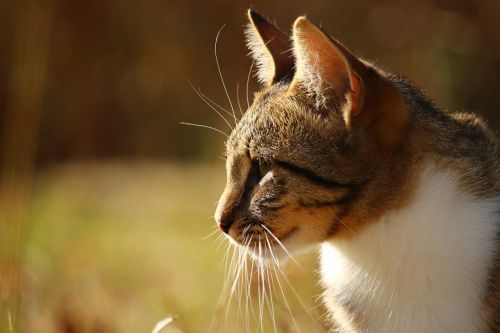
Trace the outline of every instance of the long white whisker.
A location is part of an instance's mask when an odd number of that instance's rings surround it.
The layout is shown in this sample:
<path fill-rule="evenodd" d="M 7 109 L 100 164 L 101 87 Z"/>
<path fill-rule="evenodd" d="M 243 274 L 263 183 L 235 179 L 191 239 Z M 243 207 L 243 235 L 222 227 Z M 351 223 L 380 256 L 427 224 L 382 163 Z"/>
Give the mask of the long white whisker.
<path fill-rule="evenodd" d="M 226 320 L 228 316 L 229 307 L 233 298 L 236 289 L 238 285 L 239 278 L 242 271 L 242 259 L 244 255 L 240 248 L 238 247 L 237 249 L 238 253 L 238 257 L 236 261 L 235 260 L 236 265 L 235 270 L 235 274 L 233 274 L 233 278 L 234 280 L 230 289 L 230 293 L 229 297 L 228 306 L 226 312 Z"/>
<path fill-rule="evenodd" d="M 209 100 L 213 103 L 218 106 L 215 102 L 212 101 L 208 98 L 202 93 L 197 90 L 192 84 L 188 79 L 188 83 L 192 89 L 205 104 L 209 106 L 214 112 L 222 118 L 232 131 L 233 127 L 232 126 L 226 118 L 211 104 L 210 104 L 208 100 Z M 219 108 L 221 108 L 225 111 L 222 107 Z M 229 115 L 231 115 L 230 112 Z"/>
<path fill-rule="evenodd" d="M 241 117 L 243 117 L 243 112 L 240 101 L 239 86 L 239 82 L 237 82 L 236 89 L 237 102 L 239 111 L 240 111 Z"/>
<path fill-rule="evenodd" d="M 311 314 L 309 310 L 308 310 L 300 297 L 291 283 L 286 276 L 281 267 L 278 260 L 273 251 L 271 251 L 272 256 L 276 264 L 273 268 L 276 268 L 274 269 L 277 279 L 278 283 L 280 287 L 282 294 L 283 290 L 282 286 L 280 282 L 279 277 L 276 272 L 279 272 L 292 291 L 304 310 L 305 310 L 307 314 L 312 320 L 312 321 L 316 323 L 317 321 Z M 286 299 L 283 294 L 283 300 L 284 298 L 284 300 L 286 304 Z M 268 243 L 268 246 L 271 247 L 271 243 Z M 288 303 L 287 306 L 289 308 Z M 293 319 L 293 314 L 292 317 Z"/>
<path fill-rule="evenodd" d="M 219 232 L 218 228 L 217 228 L 211 232 L 206 236 L 203 237 L 202 240 L 205 240 L 212 237 L 213 236 L 218 232 Z M 219 236 L 221 235 L 220 233 Z"/>
<path fill-rule="evenodd" d="M 219 37 L 221 32 L 225 26 L 224 24 L 219 30 L 216 36 L 215 42 L 214 45 L 214 50 L 215 58 L 220 78 L 225 92 L 229 102 L 231 110 L 233 114 L 235 125 L 237 124 L 237 121 L 233 105 L 226 87 L 223 77 L 220 65 L 218 60 L 217 49 L 217 45 Z"/>
<path fill-rule="evenodd" d="M 226 265 L 226 274 L 224 275 L 225 279 L 218 300 L 216 304 L 216 308 L 209 327 L 209 333 L 213 333 L 217 332 L 220 324 L 221 312 L 223 309 L 226 297 L 228 292 L 229 280 L 228 276 L 227 271 L 228 254 L 233 247 L 229 242 L 228 247 L 224 256 L 224 260 L 226 261 L 225 267 Z"/>
<path fill-rule="evenodd" d="M 215 244 L 218 251 L 222 245 L 223 244 L 224 244 L 225 239 L 224 235 L 220 234 L 214 242 L 214 246 Z"/>
<path fill-rule="evenodd" d="M 264 299 L 264 292 L 263 288 L 264 284 L 263 284 L 261 272 L 262 268 L 262 249 L 261 240 L 259 237 L 258 251 L 259 255 L 258 256 L 259 259 L 257 268 L 258 268 L 258 280 L 259 302 L 259 325 L 262 333 L 264 333 L 263 321 Z"/>
<path fill-rule="evenodd" d="M 252 70 L 254 65 L 254 61 L 252 61 L 250 68 L 248 72 L 246 84 L 246 94 L 247 108 L 251 107 L 250 106 L 249 97 L 249 84 Z"/>
<path fill-rule="evenodd" d="M 270 230 L 271 229 L 267 228 L 264 224 L 261 225 L 269 234 L 278 244 L 284 251 L 291 260 L 300 268 L 304 271 L 304 269 L 295 259 L 282 243 Z"/>
<path fill-rule="evenodd" d="M 238 310 L 237 312 L 238 318 L 241 318 L 241 303 L 240 299 L 241 292 L 240 294 L 241 283 L 242 285 L 241 277 L 244 272 L 244 266 L 245 256 L 242 250 L 240 249 L 239 248 L 240 254 L 240 256 L 238 264 L 238 270 L 239 272 L 235 280 L 236 284 L 236 285 L 233 291 L 236 296 L 238 304 Z"/>
<path fill-rule="evenodd" d="M 315 322 L 316 322 L 316 320 L 311 314 L 309 310 L 305 305 L 301 298 L 289 280 L 286 276 L 286 275 L 280 267 L 278 266 L 277 268 L 279 273 L 280 273 L 283 278 L 299 302 L 301 306 L 305 311 L 310 318 Z"/>
<path fill-rule="evenodd" d="M 291 310 L 291 308 L 286 298 L 283 287 L 281 283 L 280 278 L 277 272 L 276 268 L 280 269 L 279 268 L 279 263 L 275 255 L 273 253 L 273 258 L 276 264 L 272 266 L 274 274 L 275 274 L 277 283 L 283 300 L 292 320 L 297 331 L 298 332 L 300 332 L 300 330 L 293 314 Z"/>
<path fill-rule="evenodd" d="M 242 247 L 235 247 L 238 254 L 238 258 L 235 262 L 236 266 L 234 270 L 233 277 L 234 281 L 230 289 L 230 293 L 229 297 L 228 306 L 226 310 L 226 320 L 227 318 L 230 304 L 235 293 L 238 288 L 240 290 L 242 282 L 241 278 L 241 274 L 244 273 L 247 257 L 247 250 L 245 245 Z M 241 315 L 241 303 L 239 297 L 238 302 L 238 315 Z M 243 230 L 242 234 L 244 235 L 250 226 L 249 226 Z M 244 240 L 243 245 L 247 242 Z M 239 291 L 240 296 L 242 291 Z"/>
<path fill-rule="evenodd" d="M 243 264 L 244 265 L 242 274 L 242 278 L 240 279 L 241 283 L 239 284 L 238 297 L 238 312 L 240 317 L 242 317 L 241 312 L 241 303 L 244 293 L 246 289 L 248 274 L 248 259 L 249 257 L 247 251 L 247 247 L 249 240 L 248 241 L 248 236 L 244 236 L 243 246 L 244 248 L 245 254 L 245 258 Z M 241 234 L 244 235 L 244 233 Z"/>
<path fill-rule="evenodd" d="M 234 284 L 237 280 L 236 277 L 238 273 L 238 268 L 237 264 L 239 261 L 241 257 L 241 253 L 237 247 L 236 246 L 232 246 L 233 250 L 233 253 L 229 270 L 229 274 L 228 275 L 230 278 L 230 283 L 228 278 L 228 284 L 227 293 L 228 299 L 226 303 L 225 320 L 226 324 L 227 323 L 228 315 L 232 300 L 233 292 L 234 292 L 233 288 Z"/>
<path fill-rule="evenodd" d="M 252 273 L 249 269 L 250 264 L 248 261 L 245 273 L 244 295 L 245 297 L 245 326 L 247 331 L 249 330 L 249 326 L 250 322 L 248 304 L 250 296 L 251 280 Z M 247 247 L 249 243 L 250 244 L 251 240 L 251 236 L 249 236 L 248 238 Z M 253 268 L 253 261 L 249 255 L 248 257 L 251 262 L 252 262 L 251 269 Z"/>
<path fill-rule="evenodd" d="M 248 257 L 246 245 L 247 245 L 247 238 L 245 237 L 243 241 L 241 252 L 243 257 L 241 263 L 241 269 L 242 271 L 239 278 L 238 287 L 238 315 L 240 318 L 242 317 L 241 312 L 241 302 L 245 280 L 247 268 L 247 259 Z"/>
<path fill-rule="evenodd" d="M 251 295 L 253 282 L 254 275 L 253 275 L 255 268 L 255 261 L 252 257 L 251 260 L 251 266 L 250 270 L 249 283 L 247 287 L 247 301 L 246 306 L 247 316 L 248 318 L 248 306 L 250 303 L 250 309 L 254 318 L 256 318 L 255 310 L 254 309 L 252 299 L 252 293 Z M 252 235 L 249 240 L 252 241 Z M 249 327 L 249 325 L 246 326 Z"/>
<path fill-rule="evenodd" d="M 213 130 L 221 134 L 227 138 L 230 136 L 226 133 L 216 128 L 206 125 L 199 124 L 193 123 L 184 122 L 180 122 L 180 124 L 185 125 L 197 127 L 205 128 Z"/>
<path fill-rule="evenodd" d="M 269 309 L 273 326 L 273 329 L 275 333 L 277 332 L 277 329 L 275 317 L 274 303 L 272 295 L 271 279 L 270 278 L 269 268 L 266 269 L 266 274 L 267 282 L 269 290 L 269 300 L 268 298 Z M 267 235 L 264 233 L 265 239 L 266 237 L 267 247 L 267 252 L 268 250 L 271 255 L 272 249 L 270 246 L 270 243 Z"/>
<path fill-rule="evenodd" d="M 199 90 L 199 93 L 208 101 L 214 106 L 218 108 L 225 113 L 232 117 L 232 113 L 228 111 L 223 107 L 219 104 L 215 102 L 215 101 Z"/>
<path fill-rule="evenodd" d="M 260 271 L 262 286 L 263 302 L 262 315 L 261 319 L 263 323 L 264 319 L 264 311 L 267 304 L 268 311 L 271 312 L 270 301 L 267 294 L 266 281 L 266 276 L 265 272 L 266 268 L 266 264 L 264 260 L 265 249 L 263 245 L 263 247 L 261 251 L 261 266 L 260 264 L 261 269 Z"/>
<path fill-rule="evenodd" d="M 242 260 L 243 255 L 241 250 L 239 248 L 238 251 L 238 258 L 236 262 L 237 266 L 235 267 L 237 268 L 235 277 L 232 285 L 230 290 L 231 296 L 231 298 L 236 289 L 237 285 L 238 279 L 240 275 L 242 268 L 240 264 Z"/>
<path fill-rule="evenodd" d="M 226 279 L 227 276 L 227 272 L 229 263 L 228 264 L 229 255 L 231 248 L 232 247 L 230 243 L 227 243 L 227 247 L 224 253 L 223 258 L 221 264 L 221 266 L 224 270 L 224 284 Z"/>
<path fill-rule="evenodd" d="M 336 216 L 335 215 L 335 219 L 347 228 L 352 232 L 354 232 L 354 230 L 342 221 Z"/>

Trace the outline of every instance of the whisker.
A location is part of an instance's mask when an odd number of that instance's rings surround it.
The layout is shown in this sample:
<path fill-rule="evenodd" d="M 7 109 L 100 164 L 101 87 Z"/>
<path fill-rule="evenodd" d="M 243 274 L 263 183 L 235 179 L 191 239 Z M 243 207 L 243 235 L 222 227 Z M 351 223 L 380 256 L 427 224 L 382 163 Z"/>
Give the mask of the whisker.
<path fill-rule="evenodd" d="M 275 317 L 274 303 L 272 295 L 271 279 L 270 278 L 269 267 L 266 271 L 267 282 L 269 290 L 269 300 L 268 304 L 270 305 L 269 308 L 270 313 L 273 326 L 273 329 L 275 333 L 277 332 L 277 329 Z M 268 237 L 264 232 L 264 235 L 266 239 L 267 245 L 268 243 L 267 250 L 270 254 L 272 250 L 272 249 L 269 245 L 269 241 Z"/>
<path fill-rule="evenodd" d="M 335 215 L 335 219 L 347 228 L 352 232 L 354 232 L 354 230 L 346 224 L 336 216 Z"/>
<path fill-rule="evenodd" d="M 241 301 L 243 293 L 243 286 L 245 281 L 247 260 L 248 257 L 246 251 L 246 247 L 247 239 L 246 236 L 243 240 L 242 245 L 243 259 L 241 263 L 242 267 L 242 273 L 240 278 L 239 279 L 237 295 L 238 297 L 238 318 L 242 318 L 242 312 Z"/>
<path fill-rule="evenodd" d="M 216 242 L 214 242 L 217 247 L 217 249 L 218 251 L 223 244 L 224 244 L 225 238 L 223 234 L 220 234 L 216 240 L 214 241 Z"/>
<path fill-rule="evenodd" d="M 237 249 L 238 253 L 238 257 L 236 261 L 235 260 L 236 265 L 235 269 L 236 267 L 234 278 L 232 285 L 230 289 L 229 301 L 228 304 L 230 304 L 233 296 L 235 292 L 240 274 L 241 272 L 241 267 L 242 253 L 238 247 Z"/>
<path fill-rule="evenodd" d="M 286 298 L 283 287 L 281 283 L 280 278 L 278 274 L 276 269 L 278 268 L 279 270 L 279 263 L 277 258 L 274 253 L 272 253 L 272 257 L 276 264 L 272 266 L 273 271 L 275 275 L 278 286 L 283 300 L 288 312 L 289 312 L 291 318 L 298 333 L 300 330 L 293 314 L 291 310 L 291 308 Z"/>
<path fill-rule="evenodd" d="M 230 136 L 226 133 L 216 128 L 206 125 L 199 124 L 186 122 L 180 122 L 181 125 L 184 125 L 198 127 L 210 129 L 215 131 L 221 134 L 227 138 Z"/>
<path fill-rule="evenodd" d="M 290 307 L 289 306 L 284 295 L 283 289 L 278 275 L 277 272 L 279 272 L 288 285 L 288 286 L 292 291 L 299 302 L 311 320 L 315 323 L 317 323 L 317 319 L 315 319 L 305 305 L 293 286 L 284 273 L 275 254 L 274 255 L 274 251 L 271 250 L 271 255 L 276 264 L 273 267 L 277 280 L 283 296 L 283 299 L 285 302 L 289 311 L 290 312 Z M 265 239 L 268 241 L 268 245 L 272 250 L 271 244 L 270 244 L 268 239 Z M 294 321 L 297 328 L 298 330 L 297 323 Z M 291 315 L 294 320 L 293 315 L 290 313 Z"/>
<path fill-rule="evenodd" d="M 299 302 L 301 306 L 305 311 L 309 318 L 313 320 L 313 322 L 316 322 L 316 320 L 312 315 L 309 310 L 305 305 L 301 298 L 289 280 L 286 276 L 286 275 L 283 271 L 278 265 L 277 267 L 278 271 L 281 275 L 285 281 L 288 285 L 288 286 L 295 296 L 296 298 Z"/>
<path fill-rule="evenodd" d="M 232 245 L 233 250 L 233 254 L 231 260 L 231 264 L 230 264 L 228 277 L 230 277 L 227 282 L 228 282 L 228 287 L 226 295 L 227 296 L 225 300 L 229 297 L 229 300 L 226 302 L 225 321 L 227 324 L 228 314 L 232 299 L 233 293 L 232 291 L 235 278 L 236 274 L 237 276 L 237 271 L 238 267 L 236 265 L 240 258 L 241 253 L 238 248 Z M 234 282 L 232 283 L 230 281 L 230 280 Z"/>
<path fill-rule="evenodd" d="M 236 267 L 237 269 L 236 274 L 233 278 L 233 285 L 231 286 L 231 290 L 229 296 L 228 306 L 226 312 L 226 319 L 229 311 L 229 305 L 230 305 L 237 288 L 238 288 L 240 279 L 240 275 L 242 271 L 243 267 L 243 265 L 242 261 L 243 261 L 245 256 L 244 255 L 240 248 L 238 248 L 238 258 L 236 261 Z"/>
<path fill-rule="evenodd" d="M 248 267 L 249 263 L 247 261 L 246 265 L 247 265 L 244 276 L 245 278 L 244 282 L 245 282 L 244 286 L 245 304 L 245 326 L 247 331 L 249 331 L 250 323 L 248 306 L 250 295 L 251 281 L 253 265 L 253 261 L 248 255 L 248 257 L 252 264 L 249 272 Z M 247 237 L 247 239 L 246 246 L 248 251 L 248 245 L 250 244 L 252 236 L 251 235 Z"/>
<path fill-rule="evenodd" d="M 246 241 L 244 239 L 242 247 L 236 247 L 238 254 L 238 258 L 235 262 L 236 266 L 235 268 L 235 272 L 233 275 L 234 280 L 230 290 L 228 305 L 226 312 L 226 320 L 227 318 L 230 304 L 234 294 L 235 294 L 237 289 L 240 296 L 242 293 L 242 285 L 243 281 L 242 276 L 245 272 L 247 259 L 248 257 L 246 245 Z M 238 298 L 238 314 L 241 318 L 241 298 Z M 250 227 L 251 226 L 247 226 L 242 232 L 243 236 Z"/>
<path fill-rule="evenodd" d="M 241 116 L 242 118 L 243 116 L 243 112 L 240 101 L 239 86 L 239 82 L 237 82 L 236 87 L 236 93 L 238 106 Z"/>
<path fill-rule="evenodd" d="M 282 243 L 270 230 L 270 229 L 263 224 L 260 226 L 277 242 L 287 255 L 301 270 L 305 271 L 305 270 L 302 265 L 299 264 L 296 260 L 286 248 Z"/>
<path fill-rule="evenodd" d="M 223 77 L 217 54 L 217 45 L 219 37 L 221 32 L 225 26 L 224 24 L 219 30 L 216 36 L 215 42 L 214 45 L 214 53 L 217 66 L 220 78 L 225 92 L 229 102 L 233 116 L 234 117 L 235 125 L 237 124 L 237 120 L 235 114 L 233 105 L 226 87 Z"/>
<path fill-rule="evenodd" d="M 232 131 L 233 128 L 231 124 L 229 122 L 220 112 L 215 109 L 215 107 L 210 104 L 208 100 L 212 101 L 210 100 L 204 94 L 198 91 L 192 84 L 188 79 L 188 83 L 192 89 L 204 103 L 210 107 L 216 114 L 220 116 L 229 127 Z M 211 102 L 217 105 L 214 101 Z M 224 110 L 226 109 L 222 109 L 226 112 L 228 112 Z M 229 115 L 231 115 L 230 112 Z"/>
<path fill-rule="evenodd" d="M 261 330 L 262 333 L 264 333 L 263 321 L 263 317 L 264 303 L 265 302 L 264 297 L 264 284 L 262 280 L 263 276 L 261 273 L 263 264 L 262 261 L 262 250 L 261 239 L 259 238 L 258 250 L 259 254 L 258 256 L 259 258 L 258 267 L 257 265 L 258 271 L 258 277 L 259 299 L 259 322 Z"/>
<path fill-rule="evenodd" d="M 266 270 L 266 265 L 264 260 L 262 260 L 261 265 L 261 270 L 260 270 L 262 286 L 263 296 L 263 309 L 262 311 L 264 316 L 264 312 L 266 305 L 269 312 L 271 313 L 271 309 L 270 302 L 267 291 L 266 276 L 265 272 Z M 265 248 L 263 247 L 262 251 L 264 256 L 265 252 Z M 264 319 L 264 317 L 261 318 L 262 322 Z"/>
<path fill-rule="evenodd" d="M 227 114 L 232 117 L 232 113 L 228 111 L 223 107 L 219 104 L 215 102 L 215 101 L 199 90 L 199 93 L 208 101 L 216 107 Z"/>
<path fill-rule="evenodd" d="M 219 230 L 217 228 L 211 232 L 206 236 L 203 237 L 202 240 L 206 240 L 206 239 L 210 238 L 216 234 Z"/>
<path fill-rule="evenodd" d="M 226 274 L 224 276 L 224 282 L 219 297 L 217 301 L 215 311 L 214 309 L 214 314 L 210 323 L 208 332 L 213 333 L 217 332 L 220 324 L 221 315 L 221 311 L 223 310 L 226 297 L 228 290 L 227 290 L 229 283 L 227 271 L 228 259 L 228 254 L 232 248 L 232 244 L 228 243 L 228 247 L 224 256 Z"/>
<path fill-rule="evenodd" d="M 249 283 L 247 287 L 247 297 L 246 304 L 247 318 L 249 317 L 248 310 L 248 306 L 250 303 L 250 309 L 254 318 L 256 318 L 256 316 L 251 297 L 251 289 L 253 281 L 254 275 L 253 275 L 255 268 L 255 261 L 252 257 L 250 270 Z M 250 240 L 251 241 L 252 240 L 252 236 L 251 235 Z M 249 322 L 249 319 L 246 320 Z"/>
<path fill-rule="evenodd" d="M 268 271 L 268 279 L 270 282 L 270 287 L 274 296 L 275 299 L 278 299 L 278 295 L 276 289 L 277 289 L 275 283 L 275 276 L 272 274 L 271 269 L 270 267 L 267 271 Z M 275 305 L 273 305 L 273 315 L 276 319 L 276 312 Z M 271 296 L 271 298 L 274 304 L 278 302 L 275 300 L 273 300 L 273 296 Z M 278 324 L 273 322 L 273 324 Z M 274 319 L 275 321 L 277 320 L 275 319 Z"/>
<path fill-rule="evenodd" d="M 248 72 L 246 84 L 246 94 L 247 108 L 251 107 L 250 106 L 249 99 L 249 85 L 251 74 L 254 64 L 255 61 L 252 61 L 250 68 Z"/>
<path fill-rule="evenodd" d="M 224 283 L 230 283 L 230 274 L 232 267 L 231 265 L 233 264 L 235 252 L 236 250 L 233 245 L 230 242 L 228 248 L 224 254 L 224 259 L 225 263 L 224 268 L 224 275 L 225 279 Z M 231 259 L 229 259 L 229 256 L 231 256 Z"/>

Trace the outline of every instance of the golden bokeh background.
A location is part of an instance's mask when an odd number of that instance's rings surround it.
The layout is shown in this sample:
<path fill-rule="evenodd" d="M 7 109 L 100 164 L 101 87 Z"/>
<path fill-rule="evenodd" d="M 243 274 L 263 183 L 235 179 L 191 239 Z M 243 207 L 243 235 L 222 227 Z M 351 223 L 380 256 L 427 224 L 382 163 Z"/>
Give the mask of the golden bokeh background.
<path fill-rule="evenodd" d="M 274 20 L 287 32 L 296 17 L 305 14 L 361 56 L 388 70 L 405 74 L 444 109 L 480 113 L 496 132 L 500 129 L 498 94 L 500 87 L 500 2 L 496 0 L 328 1 L 261 1 L 87 0 L 0 0 L 0 251 L 0 332 L 150 332 L 159 320 L 173 314 L 178 319 L 163 332 L 208 332 L 211 321 L 218 321 L 216 332 L 246 332 L 245 314 L 239 313 L 237 300 L 226 306 L 217 301 L 223 285 L 225 243 L 219 248 L 208 235 L 214 230 L 213 205 L 224 185 L 223 136 L 206 129 L 183 126 L 179 122 L 199 123 L 227 132 L 231 128 L 197 96 L 195 89 L 229 111 L 232 103 L 238 116 L 259 86 L 252 78 L 247 88 L 247 76 L 251 63 L 244 42 L 245 11 L 251 6 Z M 295 320 L 295 325 L 280 294 L 275 295 L 276 332 L 325 332 L 316 273 L 314 255 L 298 258 L 304 269 L 288 265 L 287 274 L 299 297 L 286 285 L 282 286 Z M 215 62 L 215 36 L 223 25 L 217 46 L 218 58 L 231 100 L 226 97 Z M 269 315 L 265 315 L 265 331 L 274 331 Z M 256 313 L 250 313 L 251 331 L 255 331 Z"/>

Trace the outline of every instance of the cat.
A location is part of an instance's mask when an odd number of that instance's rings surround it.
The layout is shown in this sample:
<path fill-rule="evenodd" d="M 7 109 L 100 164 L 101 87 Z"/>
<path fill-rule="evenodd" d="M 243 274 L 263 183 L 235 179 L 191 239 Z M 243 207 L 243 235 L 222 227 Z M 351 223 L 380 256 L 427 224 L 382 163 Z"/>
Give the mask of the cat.
<path fill-rule="evenodd" d="M 297 18 L 293 25 L 291 38 L 254 10 L 248 11 L 247 43 L 258 68 L 257 74 L 262 87 L 226 142 L 227 183 L 216 210 L 215 221 L 237 246 L 244 246 L 256 256 L 267 257 L 274 252 L 284 260 L 287 253 L 321 245 L 321 281 L 324 288 L 323 298 L 334 330 L 341 332 L 500 332 L 500 273 L 499 248 L 500 170 L 499 145 L 483 120 L 473 114 L 444 112 L 402 76 L 389 73 L 358 57 L 304 16 Z M 256 250 L 265 235 L 270 251 Z"/>

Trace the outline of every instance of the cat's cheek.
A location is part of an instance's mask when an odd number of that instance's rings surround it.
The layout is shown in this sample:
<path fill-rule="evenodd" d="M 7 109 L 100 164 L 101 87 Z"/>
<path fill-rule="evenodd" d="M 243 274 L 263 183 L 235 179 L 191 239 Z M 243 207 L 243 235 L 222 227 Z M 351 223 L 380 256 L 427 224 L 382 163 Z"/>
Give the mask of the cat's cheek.
<path fill-rule="evenodd" d="M 336 209 L 332 208 L 325 208 L 309 209 L 298 206 L 284 212 L 275 220 L 280 222 L 273 225 L 273 229 L 276 231 L 277 237 L 282 239 L 287 246 L 294 250 L 301 250 L 320 243 L 326 239 L 335 224 L 335 217 L 337 213 Z"/>

